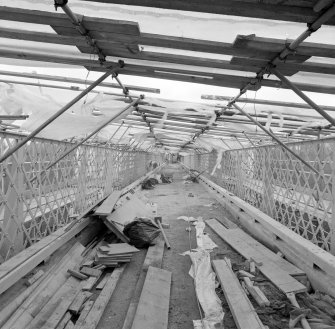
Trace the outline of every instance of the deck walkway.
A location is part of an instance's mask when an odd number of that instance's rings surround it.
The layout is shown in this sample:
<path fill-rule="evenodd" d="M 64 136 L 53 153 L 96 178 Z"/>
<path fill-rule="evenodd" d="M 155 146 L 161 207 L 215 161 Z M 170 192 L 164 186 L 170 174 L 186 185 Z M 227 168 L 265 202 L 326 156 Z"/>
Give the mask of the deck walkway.
<path fill-rule="evenodd" d="M 172 184 L 160 184 L 152 190 L 139 192 L 146 196 L 149 200 L 158 204 L 158 215 L 163 217 L 163 222 L 170 224 L 170 229 L 165 230 L 171 245 L 171 250 L 165 249 L 163 259 L 162 268 L 172 272 L 172 279 L 168 329 L 193 329 L 192 320 L 201 319 L 196 299 L 193 281 L 188 273 L 191 265 L 190 258 L 179 255 L 188 250 L 190 246 L 187 230 L 188 222 L 176 219 L 180 216 L 188 216 L 197 217 L 202 216 L 204 220 L 214 217 L 223 223 L 230 225 L 226 219 L 232 219 L 230 216 L 200 184 L 184 184 L 182 177 L 187 174 L 179 166 L 169 165 L 165 170 L 173 174 L 174 180 Z M 130 302 L 132 292 L 135 287 L 146 252 L 142 251 L 133 257 L 115 291 L 99 324 L 97 329 L 110 329 L 113 322 L 113 328 L 121 328 Z M 209 233 L 210 237 L 219 247 L 219 251 L 231 258 L 233 262 L 238 263 L 243 262 L 243 257 L 233 250 L 207 226 L 205 230 Z M 224 329 L 236 329 L 232 315 L 227 304 L 223 304 L 224 314 Z M 195 230 L 192 226 L 191 239 L 191 248 L 196 247 Z"/>

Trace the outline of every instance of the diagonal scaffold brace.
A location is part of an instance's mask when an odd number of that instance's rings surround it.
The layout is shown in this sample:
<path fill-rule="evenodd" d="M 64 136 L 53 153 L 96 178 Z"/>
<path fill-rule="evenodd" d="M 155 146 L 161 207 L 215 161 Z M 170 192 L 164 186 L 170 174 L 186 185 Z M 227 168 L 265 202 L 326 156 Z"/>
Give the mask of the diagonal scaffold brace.
<path fill-rule="evenodd" d="M 335 4 L 334 4 L 324 12 L 312 23 L 308 25 L 307 29 L 281 51 L 275 58 L 270 61 L 257 73 L 256 77 L 243 87 L 235 97 L 230 100 L 226 106 L 229 108 L 233 106 L 252 121 L 255 124 L 276 141 L 281 146 L 298 159 L 315 173 L 321 175 L 318 171 L 306 161 L 288 147 L 278 138 L 272 133 L 265 128 L 246 112 L 236 104 L 236 101 L 251 88 L 261 84 L 264 74 L 271 72 L 279 77 L 280 80 L 287 84 L 302 98 L 313 108 L 333 124 L 335 120 L 322 109 L 318 106 L 297 88 L 276 69 L 277 64 L 284 61 L 288 55 L 294 53 L 300 44 L 316 31 L 326 22 L 335 15 Z"/>
<path fill-rule="evenodd" d="M 293 151 L 278 138 L 272 133 L 269 131 L 245 111 L 241 108 L 235 103 L 232 105 L 239 111 L 247 117 L 256 125 L 272 138 L 274 140 L 283 148 L 288 152 L 290 153 L 305 165 L 315 173 L 319 175 L 321 174 L 312 166 L 306 161 Z"/>
<path fill-rule="evenodd" d="M 8 150 L 5 154 L 0 157 L 0 164 L 4 161 L 9 157 L 15 152 L 27 143 L 40 132 L 54 121 L 62 114 L 65 112 L 75 104 L 103 81 L 115 72 L 124 67 L 124 63 L 121 59 L 116 66 L 107 70 L 107 72 L 105 73 L 77 96 L 48 119 L 32 132 L 25 138 L 18 143 L 13 147 Z"/>
<path fill-rule="evenodd" d="M 324 110 L 314 102 L 304 93 L 298 88 L 281 73 L 278 69 L 274 67 L 270 67 L 269 69 L 271 73 L 275 75 L 285 84 L 291 89 L 313 109 L 315 110 L 328 121 L 332 124 L 331 125 L 335 126 L 335 119 L 331 116 Z"/>
<path fill-rule="evenodd" d="M 102 129 L 108 125 L 115 120 L 130 108 L 133 106 L 136 106 L 136 104 L 145 97 L 142 95 L 141 96 L 134 100 L 123 109 L 119 112 L 110 118 L 98 127 L 82 140 L 76 144 L 53 162 L 46 167 L 40 174 L 40 175 L 45 174 L 47 170 L 48 170 L 54 166 L 60 161 L 84 143 L 89 139 L 96 134 Z M 33 177 L 30 182 L 32 182 L 37 179 L 37 176 Z"/>

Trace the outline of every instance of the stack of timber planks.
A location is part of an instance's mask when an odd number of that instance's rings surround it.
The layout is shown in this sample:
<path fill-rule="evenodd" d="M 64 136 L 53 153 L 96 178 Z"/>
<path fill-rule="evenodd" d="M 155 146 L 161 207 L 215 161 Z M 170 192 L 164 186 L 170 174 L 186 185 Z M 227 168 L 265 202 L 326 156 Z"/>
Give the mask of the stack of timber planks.
<path fill-rule="evenodd" d="M 124 265 L 112 270 L 100 265 L 94 267 L 94 256 L 98 247 L 97 241 L 95 241 L 96 245 L 92 244 L 85 249 L 81 244 L 77 242 L 62 259 L 45 273 L 25 291 L 3 309 L 0 312 L 0 326 L 4 329 L 90 329 L 95 329 L 113 293 L 118 281 L 124 270 Z"/>
<path fill-rule="evenodd" d="M 38 265 L 63 245 L 84 229 L 90 222 L 90 218 L 83 218 L 79 221 L 76 221 L 52 233 L 37 243 L 19 253 L 4 263 L 0 265 L 0 294 L 8 289 L 24 276 L 33 270 Z"/>
<path fill-rule="evenodd" d="M 94 263 L 103 265 L 108 266 L 117 266 L 118 263 L 125 263 L 130 262 L 131 258 L 132 258 L 133 254 L 140 250 L 126 243 L 115 243 L 113 244 L 109 244 L 104 246 L 100 246 L 96 255 Z"/>

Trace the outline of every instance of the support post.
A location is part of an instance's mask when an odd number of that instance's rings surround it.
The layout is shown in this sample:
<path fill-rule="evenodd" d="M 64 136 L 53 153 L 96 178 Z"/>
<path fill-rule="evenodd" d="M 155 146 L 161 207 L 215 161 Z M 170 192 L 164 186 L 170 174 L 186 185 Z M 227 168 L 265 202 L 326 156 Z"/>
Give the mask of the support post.
<path fill-rule="evenodd" d="M 24 189 L 23 164 L 24 166 L 24 154 L 23 149 L 15 156 L 10 159 L 4 168 L 6 168 L 5 175 L 3 178 L 3 192 L 6 199 L 3 203 L 3 215 L 1 229 L 3 233 L 3 237 L 2 238 L 3 242 L 0 246 L 0 256 L 5 260 L 16 254 L 24 249 L 24 238 L 22 225 L 24 225 L 23 210 L 23 203 L 22 201 Z M 16 144 L 20 141 L 16 140 Z"/>
<path fill-rule="evenodd" d="M 60 110 L 53 115 L 47 120 L 32 132 L 24 139 L 18 143 L 12 148 L 7 151 L 0 159 L 0 164 L 5 160 L 11 155 L 24 145 L 39 133 L 45 128 L 62 114 L 70 108 L 86 95 L 109 76 L 118 69 L 124 67 L 124 62 L 120 60 L 117 66 L 109 70 L 82 92 L 71 101 L 60 109 Z"/>
<path fill-rule="evenodd" d="M 228 145 L 230 144 L 228 144 L 221 138 L 220 137 L 221 142 L 227 147 L 228 147 L 229 150 L 231 150 L 231 147 Z"/>
<path fill-rule="evenodd" d="M 240 145 L 243 150 L 244 148 L 244 147 L 242 143 L 240 141 L 236 136 L 233 136 Z"/>
<path fill-rule="evenodd" d="M 320 175 L 320 173 L 313 167 L 307 162 L 303 159 L 297 154 L 288 147 L 278 138 L 275 135 L 269 131 L 257 121 L 241 108 L 235 103 L 231 104 L 239 111 L 246 116 L 255 124 L 267 134 L 274 140 L 282 147 L 287 151 L 290 153 L 299 160 L 316 174 Z"/>
<path fill-rule="evenodd" d="M 253 143 L 253 142 L 245 132 L 243 130 L 243 133 L 253 147 L 256 145 Z"/>
<path fill-rule="evenodd" d="M 275 75 L 283 82 L 288 86 L 301 98 L 312 108 L 315 110 L 328 121 L 334 126 L 335 126 L 335 119 L 331 116 L 314 102 L 298 88 L 291 82 L 280 72 L 275 68 L 271 66 L 270 71 Z"/>
<path fill-rule="evenodd" d="M 263 193 L 262 204 L 263 212 L 269 215 L 270 217 L 275 218 L 275 205 L 274 192 L 272 182 L 273 175 L 271 169 L 271 160 L 266 148 L 262 148 L 262 175 L 263 189 Z"/>

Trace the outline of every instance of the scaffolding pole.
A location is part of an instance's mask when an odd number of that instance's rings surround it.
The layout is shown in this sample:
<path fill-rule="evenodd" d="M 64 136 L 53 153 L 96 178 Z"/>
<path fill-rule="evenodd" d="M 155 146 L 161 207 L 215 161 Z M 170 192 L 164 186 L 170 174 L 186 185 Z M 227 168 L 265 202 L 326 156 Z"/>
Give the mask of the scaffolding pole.
<path fill-rule="evenodd" d="M 70 153 L 76 149 L 85 142 L 93 136 L 102 129 L 108 125 L 129 109 L 131 107 L 136 105 L 138 101 L 144 98 L 145 97 L 141 96 L 135 100 L 131 103 L 129 104 L 122 110 L 109 119 L 97 128 L 86 137 L 78 143 L 56 160 L 52 163 L 48 165 L 45 171 L 49 169 L 56 164 Z"/>
<path fill-rule="evenodd" d="M 246 112 L 236 104 L 233 104 L 234 107 L 239 111 L 246 116 L 255 124 L 267 134 L 281 146 L 287 151 L 290 153 L 300 161 L 314 172 L 319 175 L 321 174 L 313 167 L 307 162 L 283 143 L 283 142 L 272 133 L 269 131 L 252 117 Z"/>
<path fill-rule="evenodd" d="M 48 170 L 55 165 L 69 154 L 72 152 L 102 129 L 105 127 L 122 114 L 126 111 L 132 106 L 133 106 L 141 99 L 143 99 L 143 95 L 128 105 L 122 110 L 111 118 L 109 119 L 97 128 L 91 133 L 78 143 L 62 155 L 56 160 L 46 167 L 40 174 L 40 175 L 45 174 L 47 170 Z M 37 175 L 30 180 L 30 182 L 32 182 L 37 179 Z"/>
<path fill-rule="evenodd" d="M 256 77 L 249 82 L 240 90 L 239 94 L 230 100 L 226 106 L 227 107 L 231 107 L 247 90 L 260 84 L 264 74 L 271 72 L 271 68 L 275 66 L 279 63 L 285 61 L 286 57 L 291 54 L 294 54 L 299 45 L 313 33 L 319 29 L 322 25 L 335 15 L 335 3 L 330 8 L 320 15 L 313 23 L 309 24 L 307 29 L 299 36 L 283 49 L 275 58 L 270 61 L 257 73 Z"/>
<path fill-rule="evenodd" d="M 279 71 L 274 67 L 270 68 L 271 73 L 272 73 L 277 76 L 280 80 L 288 86 L 302 99 L 313 109 L 315 110 L 328 121 L 334 126 L 335 126 L 335 119 L 315 103 L 306 95 L 290 81 Z"/>
<path fill-rule="evenodd" d="M 238 138 L 234 135 L 235 136 L 233 136 L 240 145 L 242 148 L 243 150 L 244 148 L 244 146 L 243 145 Z"/>
<path fill-rule="evenodd" d="M 105 61 L 106 61 L 106 57 L 96 43 L 96 41 L 92 38 L 90 33 L 86 28 L 83 23 L 77 16 L 69 7 L 67 4 L 68 0 L 54 0 L 54 4 L 56 11 L 59 6 L 69 18 L 79 33 L 86 38 L 87 43 L 90 45 L 94 52 L 98 55 L 99 61 L 102 66 Z"/>
<path fill-rule="evenodd" d="M 231 147 L 228 145 L 230 144 L 228 144 L 221 138 L 220 137 L 221 142 L 227 147 L 228 147 L 229 150 L 231 150 Z"/>
<path fill-rule="evenodd" d="M 123 126 L 124 122 L 120 122 L 122 123 L 118 126 L 116 130 L 113 134 L 107 141 L 105 144 L 105 146 L 107 146 L 111 144 L 112 143 L 110 143 L 112 139 L 117 133 L 121 128 Z"/>
<path fill-rule="evenodd" d="M 32 132 L 29 135 L 7 151 L 0 159 L 0 164 L 9 157 L 15 152 L 29 141 L 55 120 L 62 114 L 70 108 L 86 95 L 115 71 L 124 66 L 124 62 L 120 60 L 117 66 L 109 70 L 82 92 L 48 119 Z"/>
<path fill-rule="evenodd" d="M 255 145 L 253 142 L 245 132 L 244 131 L 242 132 L 248 140 L 250 144 L 254 147 Z"/>

